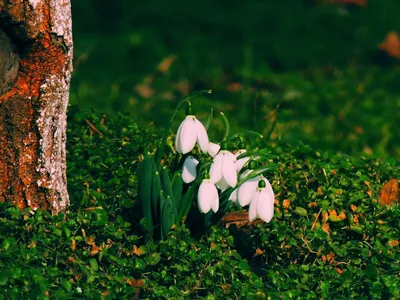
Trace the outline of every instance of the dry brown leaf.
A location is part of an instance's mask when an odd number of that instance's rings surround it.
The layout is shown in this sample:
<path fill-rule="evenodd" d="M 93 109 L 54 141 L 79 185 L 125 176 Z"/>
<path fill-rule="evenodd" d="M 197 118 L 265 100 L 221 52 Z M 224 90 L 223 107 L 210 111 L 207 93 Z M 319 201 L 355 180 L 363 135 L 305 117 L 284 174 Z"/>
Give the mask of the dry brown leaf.
<path fill-rule="evenodd" d="M 330 228 L 329 223 L 325 222 L 322 226 L 322 230 L 328 235 L 330 235 Z"/>
<path fill-rule="evenodd" d="M 227 229 L 229 226 L 234 225 L 239 228 L 248 225 L 250 225 L 251 228 L 253 224 L 262 223 L 263 221 L 259 219 L 255 220 L 254 222 L 250 222 L 249 220 L 248 213 L 247 211 L 242 211 L 238 212 L 232 212 L 227 214 L 221 219 L 222 223 L 224 223 Z"/>
<path fill-rule="evenodd" d="M 142 287 L 144 285 L 144 281 L 142 279 L 126 278 L 126 282 L 132 287 Z"/>
<path fill-rule="evenodd" d="M 381 189 L 379 193 L 379 197 L 381 205 L 392 205 L 397 202 L 399 202 L 399 184 L 397 179 L 390 179 Z"/>
<path fill-rule="evenodd" d="M 257 248 L 254 255 L 252 256 L 255 257 L 261 255 L 265 252 L 259 248 Z"/>
<path fill-rule="evenodd" d="M 170 68 L 173 63 L 176 59 L 177 57 L 174 55 L 169 55 L 161 61 L 157 68 L 161 73 L 166 73 Z"/>
<path fill-rule="evenodd" d="M 397 59 L 400 59 L 400 38 L 398 34 L 394 31 L 390 31 L 386 36 L 385 40 L 381 43 L 378 46 L 379 49 L 386 52 L 388 55 L 393 57 Z"/>
<path fill-rule="evenodd" d="M 336 271 L 340 274 L 344 273 L 343 272 L 343 270 L 341 268 L 337 267 L 336 266 Z"/>
<path fill-rule="evenodd" d="M 289 208 L 290 206 L 290 200 L 286 199 L 283 201 L 283 208 Z"/>
<path fill-rule="evenodd" d="M 365 6 L 367 4 L 367 0 L 331 0 L 332 3 L 341 4 L 351 4 L 359 6 Z"/>
<path fill-rule="evenodd" d="M 71 244 L 71 250 L 74 251 L 75 251 L 76 247 L 76 240 L 74 239 L 72 239 Z"/>
<path fill-rule="evenodd" d="M 316 207 L 318 206 L 318 203 L 314 201 L 315 202 L 310 202 L 308 205 L 309 208 Z"/>

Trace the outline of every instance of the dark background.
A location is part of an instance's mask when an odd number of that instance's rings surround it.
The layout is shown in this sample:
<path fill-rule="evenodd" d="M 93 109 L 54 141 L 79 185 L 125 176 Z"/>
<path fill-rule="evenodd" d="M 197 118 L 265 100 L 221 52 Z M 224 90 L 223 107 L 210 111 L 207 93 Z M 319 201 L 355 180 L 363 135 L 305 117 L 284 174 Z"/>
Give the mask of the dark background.
<path fill-rule="evenodd" d="M 324 150 L 364 155 L 375 155 L 400 158 L 400 82 L 398 61 L 377 49 L 389 31 L 400 32 L 400 4 L 398 0 L 370 0 L 364 5 L 345 5 L 323 1 L 301 0 L 273 1 L 164 1 L 160 0 L 138 1 L 72 0 L 75 51 L 74 70 L 71 92 L 71 103 L 83 108 L 94 108 L 102 113 L 113 114 L 123 111 L 132 114 L 132 120 L 144 125 L 154 122 L 157 127 L 162 127 L 183 95 L 199 89 L 213 89 L 213 94 L 195 101 L 195 108 L 200 119 L 205 117 L 211 106 L 218 111 L 225 111 L 235 129 L 254 129 L 268 134 L 274 125 L 271 141 L 303 142 Z M 169 56 L 175 59 L 166 71 L 159 71 L 157 66 Z M 215 120 L 216 129 L 223 125 L 221 120 Z"/>

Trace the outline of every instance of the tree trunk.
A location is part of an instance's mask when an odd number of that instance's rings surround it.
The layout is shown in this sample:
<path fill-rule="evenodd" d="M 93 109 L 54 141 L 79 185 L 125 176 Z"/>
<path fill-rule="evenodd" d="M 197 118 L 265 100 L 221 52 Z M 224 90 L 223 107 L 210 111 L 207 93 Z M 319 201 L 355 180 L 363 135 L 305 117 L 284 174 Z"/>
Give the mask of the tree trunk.
<path fill-rule="evenodd" d="M 12 203 L 21 208 L 29 207 L 33 209 L 42 208 L 51 210 L 55 213 L 65 209 L 69 202 L 66 180 L 66 151 L 65 147 L 66 135 L 66 112 L 69 94 L 69 86 L 72 68 L 72 28 L 70 0 L 0 0 L 0 201 Z"/>

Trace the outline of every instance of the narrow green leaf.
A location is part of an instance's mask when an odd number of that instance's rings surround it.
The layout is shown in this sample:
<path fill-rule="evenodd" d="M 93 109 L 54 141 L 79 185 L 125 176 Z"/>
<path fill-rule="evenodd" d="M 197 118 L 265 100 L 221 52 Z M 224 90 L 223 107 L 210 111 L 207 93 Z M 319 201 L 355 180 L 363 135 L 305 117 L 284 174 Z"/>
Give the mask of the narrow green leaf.
<path fill-rule="evenodd" d="M 151 231 L 153 227 L 152 211 L 151 207 L 152 201 L 151 197 L 152 191 L 153 176 L 154 164 L 154 160 L 150 153 L 147 153 L 144 158 L 139 168 L 138 173 L 138 195 L 141 207 L 143 211 L 143 215 L 148 225 Z"/>
<path fill-rule="evenodd" d="M 228 138 L 230 131 L 230 125 L 229 121 L 223 112 L 220 112 L 220 114 L 222 117 L 224 121 L 225 125 L 225 134 L 223 140 L 226 140 Z"/>
<path fill-rule="evenodd" d="M 162 208 L 162 236 L 165 238 L 171 228 L 175 223 L 176 219 L 176 212 L 173 205 L 171 198 L 168 196 L 162 191 L 161 194 L 161 198 L 164 203 L 164 204 Z"/>
<path fill-rule="evenodd" d="M 206 120 L 205 125 L 204 125 L 206 130 L 208 130 L 209 127 L 212 121 L 213 117 L 213 110 L 211 107 L 210 112 Z"/>
<path fill-rule="evenodd" d="M 178 212 L 179 212 L 182 198 L 183 188 L 183 181 L 180 172 L 176 172 L 174 176 L 174 178 L 176 174 L 176 177 L 172 184 L 172 188 L 174 197 L 173 196 L 174 204 Z"/>
<path fill-rule="evenodd" d="M 154 170 L 153 177 L 152 191 L 151 192 L 152 197 L 151 202 L 152 200 L 152 205 L 153 215 L 156 220 L 160 214 L 160 206 L 161 208 L 159 201 L 160 201 L 161 183 L 160 175 L 158 171 Z"/>

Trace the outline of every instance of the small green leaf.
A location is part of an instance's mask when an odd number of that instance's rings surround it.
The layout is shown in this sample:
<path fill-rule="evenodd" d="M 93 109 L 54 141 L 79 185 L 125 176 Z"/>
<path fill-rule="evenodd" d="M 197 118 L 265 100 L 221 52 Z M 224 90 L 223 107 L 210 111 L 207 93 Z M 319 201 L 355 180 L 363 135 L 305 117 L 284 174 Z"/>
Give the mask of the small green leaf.
<path fill-rule="evenodd" d="M 96 259 L 92 258 L 90 260 L 89 258 L 89 263 L 91 267 L 92 270 L 96 272 L 98 271 L 98 264 Z"/>
<path fill-rule="evenodd" d="M 296 213 L 297 213 L 302 216 L 306 217 L 308 215 L 307 210 L 301 207 L 296 207 L 295 209 Z"/>
<path fill-rule="evenodd" d="M 69 292 L 71 292 L 72 288 L 72 283 L 71 285 L 70 281 L 65 278 L 62 278 L 60 283 L 61 283 L 62 286 Z"/>
<path fill-rule="evenodd" d="M 8 276 L 5 274 L 0 274 L 0 286 L 3 286 L 7 284 L 8 280 Z"/>
<path fill-rule="evenodd" d="M 159 253 L 155 252 L 151 254 L 151 255 L 147 257 L 147 261 L 149 265 L 153 266 L 159 263 L 161 259 L 161 257 Z"/>

